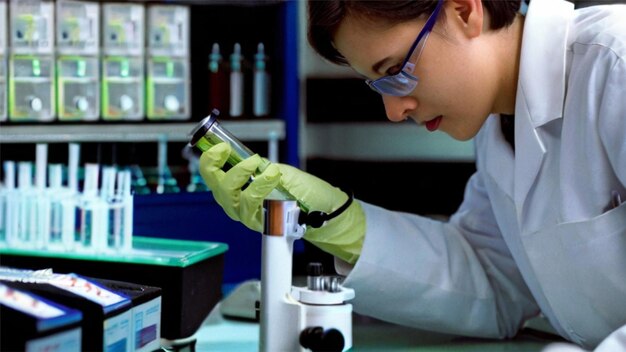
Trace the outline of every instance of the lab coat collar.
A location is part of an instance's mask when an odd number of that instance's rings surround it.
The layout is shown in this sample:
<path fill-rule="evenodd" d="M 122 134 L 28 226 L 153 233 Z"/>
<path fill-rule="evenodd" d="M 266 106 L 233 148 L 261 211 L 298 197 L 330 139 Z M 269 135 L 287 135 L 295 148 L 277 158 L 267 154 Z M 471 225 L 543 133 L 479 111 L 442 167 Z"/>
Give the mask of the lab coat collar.
<path fill-rule="evenodd" d="M 522 43 L 518 88 L 516 99 L 515 143 L 519 146 L 516 151 L 514 197 L 519 222 L 523 223 L 524 206 L 529 193 L 542 166 L 547 150 L 541 134 L 538 128 L 552 121 L 563 117 L 566 83 L 566 55 L 568 48 L 568 30 L 574 13 L 572 4 L 561 0 L 543 0 L 531 2 L 525 21 Z"/>
<path fill-rule="evenodd" d="M 574 14 L 574 4 L 561 0 L 541 0 L 531 2 L 525 21 L 522 43 L 518 89 L 516 107 L 516 116 L 520 115 L 517 109 L 523 109 L 530 118 L 532 126 L 536 128 L 563 116 L 563 111 L 566 86 L 566 53 L 568 45 L 568 34 L 569 24 Z M 546 60 L 546 53 L 550 53 L 550 59 Z M 520 104 L 520 100 L 523 100 L 524 104 Z"/>

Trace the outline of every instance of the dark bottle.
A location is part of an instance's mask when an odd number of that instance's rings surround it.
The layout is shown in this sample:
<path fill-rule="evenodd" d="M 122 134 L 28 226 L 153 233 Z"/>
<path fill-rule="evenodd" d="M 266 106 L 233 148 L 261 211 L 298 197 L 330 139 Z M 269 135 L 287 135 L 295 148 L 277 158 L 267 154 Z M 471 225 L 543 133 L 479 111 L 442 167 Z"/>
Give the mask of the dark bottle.
<path fill-rule="evenodd" d="M 222 57 L 220 53 L 220 48 L 218 43 L 214 43 L 212 47 L 211 53 L 209 56 L 209 85 L 207 113 L 216 108 L 221 111 L 228 111 L 229 103 L 229 96 L 228 73 L 222 61 Z"/>

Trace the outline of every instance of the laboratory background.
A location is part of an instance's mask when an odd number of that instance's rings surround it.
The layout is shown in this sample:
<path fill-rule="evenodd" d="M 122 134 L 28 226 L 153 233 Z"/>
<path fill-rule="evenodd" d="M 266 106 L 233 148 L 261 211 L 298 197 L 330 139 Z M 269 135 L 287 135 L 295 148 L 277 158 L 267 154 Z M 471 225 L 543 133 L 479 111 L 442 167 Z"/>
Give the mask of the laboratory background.
<path fill-rule="evenodd" d="M 306 1 L 254 0 L 76 1 L 0 0 L 0 350 L 8 350 L 109 351 L 271 351 L 263 342 L 288 339 L 300 342 L 301 350 L 407 351 L 430 345 L 430 350 L 498 351 L 503 350 L 538 351 L 556 337 L 538 331 L 509 341 L 477 340 L 418 331 L 352 314 L 348 301 L 355 294 L 336 277 L 332 257 L 299 239 L 286 240 L 288 251 L 275 253 L 263 236 L 230 219 L 215 201 L 198 172 L 200 152 L 188 143 L 208 115 L 252 151 L 273 161 L 295 165 L 335 185 L 348 187 L 358 199 L 387 208 L 445 219 L 460 206 L 466 181 L 475 170 L 472 141 L 459 142 L 440 132 L 430 133 L 412 123 L 389 123 L 381 99 L 350 70 L 323 62 L 306 43 Z M 305 303 L 284 303 L 261 297 L 264 282 L 277 284 L 263 294 L 281 297 L 290 292 Z M 286 334 L 270 330 L 275 318 L 288 323 Z M 279 277 L 287 281 L 286 292 L 279 292 Z M 296 306 L 301 318 L 294 318 L 289 305 Z M 576 7 L 605 2 L 578 1 Z M 316 301 L 322 292 L 333 299 Z"/>

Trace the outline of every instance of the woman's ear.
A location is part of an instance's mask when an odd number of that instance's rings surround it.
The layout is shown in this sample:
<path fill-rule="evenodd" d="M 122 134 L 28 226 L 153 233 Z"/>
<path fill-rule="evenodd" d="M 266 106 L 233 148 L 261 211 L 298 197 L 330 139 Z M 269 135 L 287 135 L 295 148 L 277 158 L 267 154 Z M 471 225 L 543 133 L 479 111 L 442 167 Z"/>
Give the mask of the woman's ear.
<path fill-rule="evenodd" d="M 448 24 L 453 26 L 461 31 L 468 38 L 474 38 L 478 36 L 482 33 L 484 20 L 483 13 L 482 0 L 448 0 L 445 4 L 446 17 Z"/>

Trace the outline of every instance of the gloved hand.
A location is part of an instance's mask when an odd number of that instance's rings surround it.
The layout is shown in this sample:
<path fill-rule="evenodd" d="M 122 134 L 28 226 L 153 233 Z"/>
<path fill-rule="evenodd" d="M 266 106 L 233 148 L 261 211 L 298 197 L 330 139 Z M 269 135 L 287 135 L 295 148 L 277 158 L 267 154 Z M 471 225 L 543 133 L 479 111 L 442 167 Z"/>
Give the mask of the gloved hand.
<path fill-rule="evenodd" d="M 365 216 L 359 201 L 353 201 L 348 208 L 336 217 L 328 221 L 320 228 L 307 227 L 304 238 L 321 249 L 353 265 L 360 255 L 365 233 Z M 342 206 L 350 198 L 346 193 L 317 177 L 286 164 L 278 164 L 282 176 L 280 181 L 282 186 L 299 201 L 307 205 L 310 211 L 321 211 L 329 214 Z"/>
<path fill-rule="evenodd" d="M 232 149 L 227 143 L 221 143 L 204 152 L 200 159 L 200 174 L 214 194 L 215 199 L 232 219 L 240 221 L 250 229 L 261 232 L 263 227 L 263 215 L 262 208 L 263 200 L 279 183 L 300 202 L 306 205 L 310 211 L 321 211 L 329 214 L 343 205 L 348 199 L 348 194 L 316 177 L 291 166 L 283 164 L 271 164 L 242 191 L 242 187 L 265 161 L 256 155 L 246 159 L 224 172 L 222 168 Z M 365 230 L 365 217 L 359 202 L 353 201 L 345 211 L 319 228 L 307 227 L 304 238 L 315 245 L 349 263 L 355 263 L 361 252 Z"/>
<path fill-rule="evenodd" d="M 260 175 L 256 175 L 258 168 L 265 161 L 258 155 L 254 155 L 238 163 L 226 172 L 222 169 L 233 149 L 226 143 L 219 143 L 202 154 L 200 160 L 200 173 L 204 181 L 211 190 L 216 201 L 224 210 L 228 216 L 234 220 L 239 221 L 252 230 L 260 232 L 263 230 L 263 216 L 262 207 L 263 199 L 278 185 L 280 178 L 279 168 L 271 163 Z M 254 180 L 242 192 L 242 187 L 249 181 L 252 175 L 255 175 Z"/>

